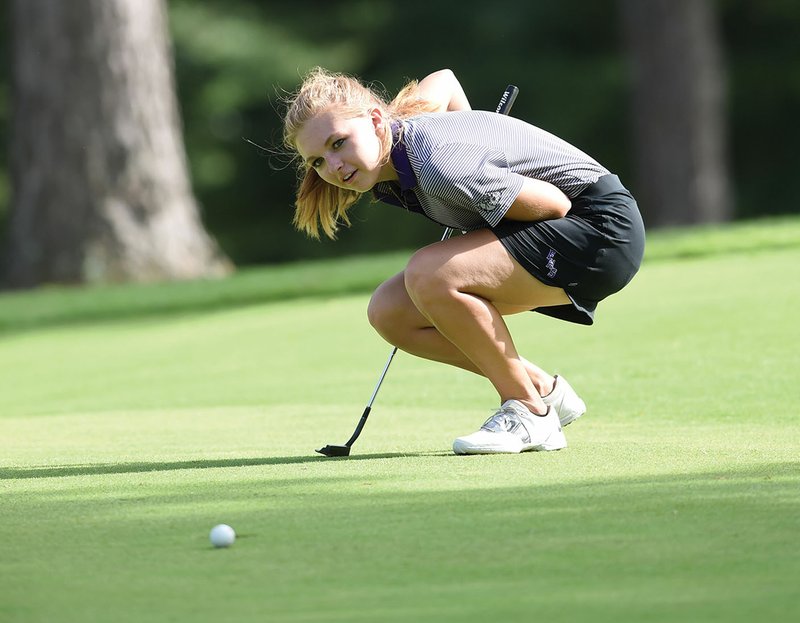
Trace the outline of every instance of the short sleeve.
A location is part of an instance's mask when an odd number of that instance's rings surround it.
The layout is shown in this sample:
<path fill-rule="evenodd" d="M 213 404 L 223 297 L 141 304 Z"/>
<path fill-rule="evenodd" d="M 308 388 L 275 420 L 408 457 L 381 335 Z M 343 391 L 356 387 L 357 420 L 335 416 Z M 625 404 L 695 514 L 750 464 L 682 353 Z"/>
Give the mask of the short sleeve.
<path fill-rule="evenodd" d="M 429 160 L 421 169 L 419 177 L 420 187 L 426 192 L 444 201 L 453 203 L 482 217 L 489 226 L 495 226 L 501 221 L 521 190 L 524 182 L 524 177 L 511 171 L 505 155 L 502 151 L 465 143 L 448 143 L 434 150 Z"/>

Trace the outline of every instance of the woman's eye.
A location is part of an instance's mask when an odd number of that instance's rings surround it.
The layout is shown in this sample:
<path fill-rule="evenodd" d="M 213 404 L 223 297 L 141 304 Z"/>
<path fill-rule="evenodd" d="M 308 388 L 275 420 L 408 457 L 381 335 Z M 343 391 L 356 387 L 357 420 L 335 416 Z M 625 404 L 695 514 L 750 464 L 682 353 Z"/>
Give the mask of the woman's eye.
<path fill-rule="evenodd" d="M 322 165 L 323 160 L 321 159 L 323 158 L 315 158 L 311 163 L 311 167 L 315 169 Z"/>
<path fill-rule="evenodd" d="M 343 138 L 341 138 L 334 141 L 333 146 L 334 149 L 338 149 L 343 143 L 345 139 Z"/>

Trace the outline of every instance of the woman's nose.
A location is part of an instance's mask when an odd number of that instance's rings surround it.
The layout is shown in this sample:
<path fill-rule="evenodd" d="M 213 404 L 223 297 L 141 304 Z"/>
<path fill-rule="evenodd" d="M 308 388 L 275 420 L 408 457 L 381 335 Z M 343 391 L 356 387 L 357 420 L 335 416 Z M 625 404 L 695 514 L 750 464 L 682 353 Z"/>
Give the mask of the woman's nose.
<path fill-rule="evenodd" d="M 342 163 L 340 159 L 336 157 L 327 157 L 327 163 L 328 169 L 330 174 L 337 174 L 342 165 Z"/>

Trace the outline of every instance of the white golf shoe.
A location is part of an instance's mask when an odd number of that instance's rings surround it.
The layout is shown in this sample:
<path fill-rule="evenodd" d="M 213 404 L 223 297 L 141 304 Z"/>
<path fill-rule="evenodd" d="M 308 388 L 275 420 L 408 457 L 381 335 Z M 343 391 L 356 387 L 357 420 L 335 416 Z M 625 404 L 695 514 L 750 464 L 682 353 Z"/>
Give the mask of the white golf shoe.
<path fill-rule="evenodd" d="M 555 383 L 552 392 L 546 396 L 542 397 L 545 404 L 557 412 L 562 428 L 573 422 L 580 417 L 586 412 L 586 406 L 583 400 L 579 397 L 571 386 L 564 377 L 555 375 Z"/>
<path fill-rule="evenodd" d="M 453 449 L 456 454 L 518 453 L 528 451 L 542 451 L 559 450 L 566 447 L 567 443 L 557 415 L 553 408 L 549 408 L 546 415 L 538 416 L 530 412 L 524 404 L 515 400 L 507 400 L 483 425 L 480 430 L 470 435 L 457 438 L 453 444 Z"/>

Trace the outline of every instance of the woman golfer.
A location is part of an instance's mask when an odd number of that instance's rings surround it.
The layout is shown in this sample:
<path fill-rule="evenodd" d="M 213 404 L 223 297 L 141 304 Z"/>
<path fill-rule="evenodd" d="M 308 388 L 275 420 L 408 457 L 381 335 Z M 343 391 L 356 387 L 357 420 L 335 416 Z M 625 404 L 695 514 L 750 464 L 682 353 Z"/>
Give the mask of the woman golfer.
<path fill-rule="evenodd" d="M 615 175 L 589 156 L 556 136 L 513 117 L 472 110 L 461 86 L 451 70 L 436 71 L 418 83 L 410 82 L 390 104 L 355 78 L 318 69 L 311 72 L 288 102 L 284 128 L 285 144 L 300 157 L 302 176 L 296 197 L 295 226 L 315 238 L 321 229 L 332 238 L 339 224 L 348 224 L 347 211 L 362 193 L 371 192 L 379 199 L 421 214 L 438 223 L 467 233 L 423 248 L 412 256 L 404 271 L 377 287 L 367 310 L 371 325 L 390 343 L 411 354 L 463 368 L 488 378 L 499 395 L 501 407 L 475 433 L 456 439 L 452 447 L 457 454 L 514 453 L 531 450 L 557 450 L 567 446 L 562 428 L 585 413 L 585 405 L 564 377 L 550 375 L 519 355 L 502 316 L 532 310 L 575 323 L 592 324 L 597 303 L 625 286 L 637 272 L 643 256 L 645 234 L 637 204 Z"/>

